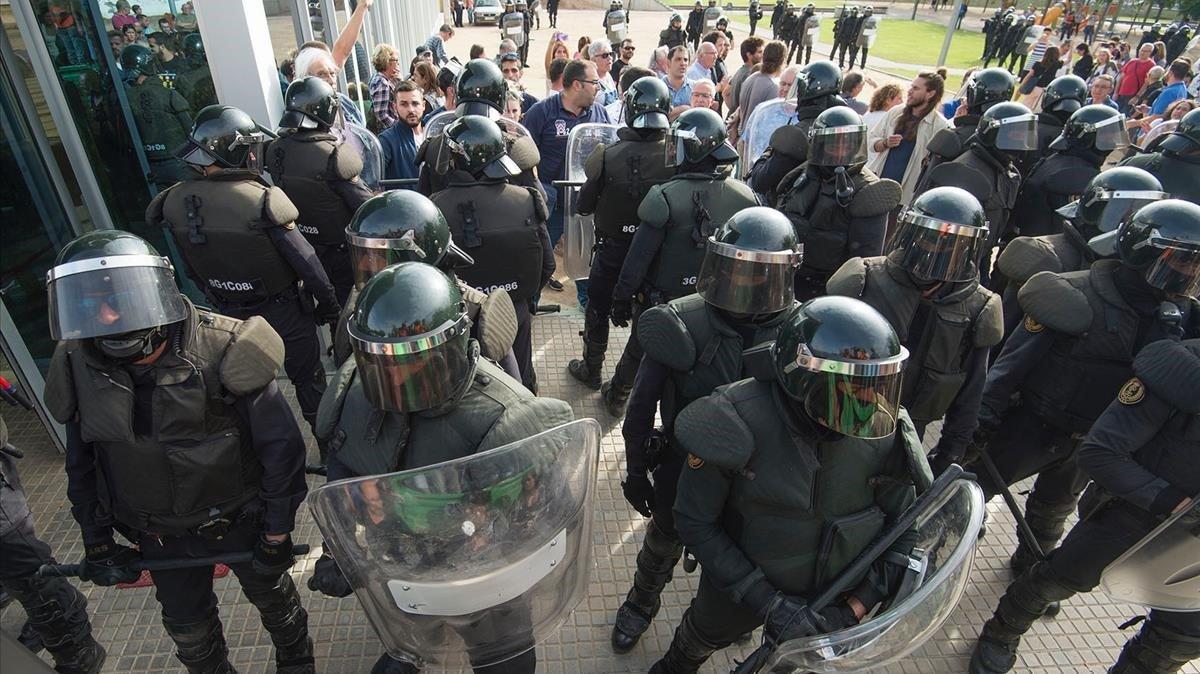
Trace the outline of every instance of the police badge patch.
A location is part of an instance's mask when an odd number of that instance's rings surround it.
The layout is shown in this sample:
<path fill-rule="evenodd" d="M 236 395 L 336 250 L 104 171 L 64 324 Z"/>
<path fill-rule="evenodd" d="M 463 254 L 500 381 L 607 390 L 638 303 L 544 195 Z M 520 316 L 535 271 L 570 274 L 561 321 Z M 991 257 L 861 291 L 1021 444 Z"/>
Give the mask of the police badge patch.
<path fill-rule="evenodd" d="M 697 456 L 689 452 L 687 459 L 687 463 L 690 469 L 697 469 L 701 468 L 705 464 L 704 460 Z"/>
<path fill-rule="evenodd" d="M 1143 383 L 1136 376 L 1127 381 L 1120 389 L 1117 398 L 1119 402 L 1125 405 L 1134 405 L 1139 403 L 1144 399 L 1145 391 Z"/>
<path fill-rule="evenodd" d="M 1026 315 L 1023 323 L 1025 330 L 1031 333 L 1038 333 L 1044 330 L 1045 326 L 1036 321 L 1032 316 Z"/>

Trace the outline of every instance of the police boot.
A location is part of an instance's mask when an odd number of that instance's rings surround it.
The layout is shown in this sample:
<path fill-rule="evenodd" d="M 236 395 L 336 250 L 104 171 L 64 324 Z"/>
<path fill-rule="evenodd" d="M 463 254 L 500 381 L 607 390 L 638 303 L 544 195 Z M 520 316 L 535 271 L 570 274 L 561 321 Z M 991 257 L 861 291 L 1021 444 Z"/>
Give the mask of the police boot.
<path fill-rule="evenodd" d="M 571 360 L 568 365 L 568 370 L 572 377 L 594 390 L 599 390 L 601 386 L 601 372 L 608 343 L 591 341 L 584 337 L 584 350 L 582 358 Z"/>
<path fill-rule="evenodd" d="M 1021 638 L 1038 618 L 1042 617 L 1050 605 L 1072 596 L 1076 592 L 1062 583 L 1046 562 L 1040 562 L 1010 585 L 1001 599 L 993 616 L 985 623 L 971 661 L 970 674 L 1009 671 L 1015 663 L 1017 648 Z"/>
<path fill-rule="evenodd" d="M 165 629 L 176 645 L 176 656 L 185 667 L 189 674 L 236 674 L 236 669 L 228 662 L 228 651 L 217 610 L 214 606 L 209 613 L 197 620 L 192 621 L 172 619 L 164 616 L 163 621 Z"/>
<path fill-rule="evenodd" d="M 39 653 L 44 647 L 40 636 L 32 623 L 27 620 L 22 626 L 21 630 L 18 637 L 18 642 L 33 653 Z"/>
<path fill-rule="evenodd" d="M 601 392 L 605 408 L 609 415 L 619 418 L 624 415 L 626 404 L 631 391 L 631 387 L 618 383 L 616 377 L 602 385 Z"/>
<path fill-rule="evenodd" d="M 410 663 L 397 660 L 391 657 L 386 652 L 381 655 L 372 668 L 370 674 L 419 674 L 420 669 L 414 665 Z"/>
<path fill-rule="evenodd" d="M 671 581 L 673 568 L 681 556 L 683 547 L 681 542 L 663 532 L 652 517 L 647 529 L 643 544 L 638 555 L 633 587 L 629 592 L 624 603 L 618 610 L 611 638 L 612 649 L 617 653 L 625 653 L 633 649 L 649 626 L 661 606 L 661 593 L 666 584 Z"/>
<path fill-rule="evenodd" d="M 276 585 L 266 590 L 244 590 L 246 597 L 259 609 L 263 625 L 269 633 L 276 650 L 277 671 L 281 674 L 315 674 L 312 642 L 308 635 L 307 614 L 301 604 L 299 595 L 290 576 L 285 573 L 280 576 Z"/>
<path fill-rule="evenodd" d="M 1177 672 L 1186 664 L 1193 660 L 1200 659 L 1200 637 L 1183 634 L 1166 626 L 1156 624 L 1152 613 L 1151 618 L 1143 624 L 1138 634 L 1126 642 L 1115 664 L 1108 670 L 1109 674 L 1161 674 Z"/>
<path fill-rule="evenodd" d="M 35 633 L 40 642 L 53 656 L 56 671 L 65 674 L 89 674 L 100 671 L 106 657 L 106 650 L 91 636 L 92 628 L 86 610 L 87 602 L 85 597 L 63 578 L 42 578 L 35 576 L 5 581 L 5 586 L 11 594 L 25 609 L 28 615 L 28 625 Z"/>
<path fill-rule="evenodd" d="M 650 674 L 693 674 L 708 660 L 712 653 L 718 650 L 718 646 L 709 642 L 699 635 L 692 624 L 690 608 L 685 614 L 675 633 L 667 653 L 649 669 Z"/>

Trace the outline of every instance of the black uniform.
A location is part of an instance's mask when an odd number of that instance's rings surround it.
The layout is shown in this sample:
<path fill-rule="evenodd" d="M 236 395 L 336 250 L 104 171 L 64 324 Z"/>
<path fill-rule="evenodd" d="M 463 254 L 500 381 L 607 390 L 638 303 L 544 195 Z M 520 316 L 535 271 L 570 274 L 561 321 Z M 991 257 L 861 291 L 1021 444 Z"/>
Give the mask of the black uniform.
<path fill-rule="evenodd" d="M 192 123 L 191 116 L 192 110 L 187 100 L 176 90 L 166 87 L 157 75 L 143 77 L 142 82 L 129 86 L 128 93 L 132 115 L 142 142 L 145 155 L 150 167 L 151 179 L 160 190 L 190 177 L 191 173 L 181 161 L 172 154 L 181 145 L 186 141 Z"/>
<path fill-rule="evenodd" d="M 770 21 L 773 37 L 778 39 L 779 35 L 779 25 L 787 11 L 788 5 L 787 0 L 778 0 L 772 11 Z"/>
<path fill-rule="evenodd" d="M 753 3 L 748 10 L 748 18 L 750 22 L 750 27 L 749 36 L 755 36 L 756 26 L 759 20 L 763 19 L 764 13 L 758 3 Z"/>
<path fill-rule="evenodd" d="M 1160 180 L 1164 191 L 1173 197 L 1200 204 L 1200 157 L 1196 157 L 1194 153 L 1187 155 L 1161 148 L 1157 151 L 1133 156 L 1120 162 L 1118 166 L 1130 166 L 1144 169 Z"/>
<path fill-rule="evenodd" d="M 865 17 L 853 13 L 842 21 L 841 25 L 837 28 L 838 32 L 838 60 L 839 68 L 845 68 L 844 61 L 847 52 L 853 50 L 858 37 L 861 31 Z M 854 59 L 851 57 L 851 66 L 853 66 Z"/>
<path fill-rule="evenodd" d="M 1101 153 L 1084 148 L 1073 148 L 1059 152 L 1055 152 L 1034 166 L 1021 184 L 1017 199 L 1005 228 L 1007 236 L 1039 236 L 1061 233 L 1063 221 L 1056 211 L 1077 198 L 1083 193 L 1088 184 L 1100 171 L 1100 166 L 1104 158 Z"/>
<path fill-rule="evenodd" d="M 794 120 L 773 132 L 767 150 L 753 163 L 746 181 L 755 192 L 762 195 L 767 203 L 775 203 L 779 196 L 777 190 L 785 177 L 804 163 L 808 157 L 808 130 L 817 116 L 828 108 L 845 104 L 841 96 L 831 95 L 810 100 L 797 105 Z"/>
<path fill-rule="evenodd" d="M 547 12 L 550 22 L 551 27 L 557 27 L 557 17 L 559 0 L 547 0 Z"/>
<path fill-rule="evenodd" d="M 1069 118 L 1070 114 L 1054 113 L 1042 111 L 1038 113 L 1037 132 L 1037 149 L 1023 154 L 1017 160 L 1017 166 L 1022 175 L 1028 177 L 1034 166 L 1039 161 L 1049 156 L 1052 152 L 1049 146 L 1062 132 L 1065 121 Z"/>
<path fill-rule="evenodd" d="M 693 51 L 698 49 L 698 45 L 703 32 L 704 12 L 704 8 L 693 8 L 688 15 L 686 24 L 687 38 L 691 44 Z"/>
<path fill-rule="evenodd" d="M 994 39 L 1000 25 L 1000 18 L 998 13 L 983 21 L 982 30 L 985 39 L 984 46 L 980 59 L 987 59 L 990 55 L 993 49 Z"/>
<path fill-rule="evenodd" d="M 796 14 L 794 10 L 789 10 L 783 17 L 779 23 L 778 32 L 781 41 L 788 45 L 788 54 L 784 64 L 791 63 L 793 58 L 799 47 L 797 40 L 803 25 L 803 20 Z"/>
<path fill-rule="evenodd" d="M 658 46 L 665 46 L 672 49 L 678 46 L 682 46 L 686 44 L 688 40 L 687 36 L 684 30 L 670 27 L 661 31 Z"/>

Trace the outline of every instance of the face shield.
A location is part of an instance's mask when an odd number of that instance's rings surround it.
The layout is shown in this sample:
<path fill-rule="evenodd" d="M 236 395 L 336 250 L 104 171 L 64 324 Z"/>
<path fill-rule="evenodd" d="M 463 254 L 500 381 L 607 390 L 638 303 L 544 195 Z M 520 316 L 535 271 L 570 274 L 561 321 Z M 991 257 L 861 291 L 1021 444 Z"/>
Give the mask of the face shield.
<path fill-rule="evenodd" d="M 1071 220 L 1078 218 L 1084 223 L 1094 227 L 1103 233 L 1114 232 L 1118 229 L 1120 223 L 1144 206 L 1170 197 L 1166 192 L 1151 190 L 1096 190 L 1087 194 L 1083 198 L 1058 209 L 1058 213 Z"/>
<path fill-rule="evenodd" d="M 1033 113 L 995 120 L 998 125 L 995 134 L 995 148 L 1004 151 L 1029 151 L 1037 149 L 1037 117 Z"/>
<path fill-rule="evenodd" d="M 769 314 L 787 309 L 794 301 L 794 272 L 802 260 L 802 246 L 798 245 L 795 250 L 767 251 L 743 250 L 731 245 L 717 241 L 710 235 L 697 283 L 697 293 L 709 304 L 734 314 L 751 315 Z"/>
<path fill-rule="evenodd" d="M 402 236 L 390 238 L 374 237 L 363 237 L 347 230 L 347 239 L 350 244 L 350 252 L 353 270 L 355 287 L 361 291 L 366 282 L 377 273 L 388 266 L 402 262 L 413 261 L 436 265 L 438 261 L 429 259 L 415 240 L 415 232 L 409 229 Z"/>
<path fill-rule="evenodd" d="M 665 144 L 666 162 L 667 167 L 676 167 L 687 162 L 687 158 L 690 153 L 697 155 L 701 152 L 701 140 L 694 130 L 688 129 L 674 129 L 668 131 Z"/>
<path fill-rule="evenodd" d="M 978 271 L 978 261 L 981 254 L 987 247 L 989 229 L 962 225 L 940 220 L 906 209 L 899 217 L 900 227 L 894 238 L 893 249 L 902 253 L 899 264 L 919 279 L 956 282 L 973 279 Z"/>
<path fill-rule="evenodd" d="M 149 255 L 121 255 L 76 261 L 56 266 L 47 273 L 50 310 L 49 315 L 50 333 L 53 339 L 60 341 L 117 335 L 154 328 L 183 320 L 187 315 L 186 303 L 175 282 L 172 267 L 166 258 Z"/>
<path fill-rule="evenodd" d="M 1118 115 L 1089 126 L 1096 136 L 1095 145 L 1097 150 L 1108 152 L 1128 146 L 1130 142 L 1129 134 L 1125 126 L 1125 115 Z"/>
<path fill-rule="evenodd" d="M 470 375 L 472 364 L 468 351 L 470 320 L 464 313 L 457 318 L 420 335 L 399 338 L 391 341 L 377 341 L 361 334 L 353 320 L 347 325 L 364 393 L 369 402 L 378 409 L 401 413 L 408 413 L 434 408 L 453 398 Z"/>
<path fill-rule="evenodd" d="M 802 345 L 795 359 L 782 368 L 785 379 L 796 381 L 800 386 L 784 386 L 791 396 L 800 400 L 806 412 L 814 421 L 840 434 L 867 439 L 883 438 L 892 434 L 896 429 L 900 399 L 902 368 L 910 352 L 903 346 L 899 355 L 884 359 L 845 361 L 820 358 L 809 352 L 806 345 Z"/>
<path fill-rule="evenodd" d="M 813 165 L 833 167 L 864 164 L 868 158 L 866 145 L 867 129 L 865 125 L 853 125 L 810 130 L 808 161 Z"/>
<path fill-rule="evenodd" d="M 1200 246 L 1166 239 L 1154 231 L 1146 242 L 1142 244 L 1152 246 L 1161 251 L 1159 255 L 1145 271 L 1145 277 L 1148 284 L 1169 294 L 1181 295 L 1195 299 L 1200 298 Z"/>

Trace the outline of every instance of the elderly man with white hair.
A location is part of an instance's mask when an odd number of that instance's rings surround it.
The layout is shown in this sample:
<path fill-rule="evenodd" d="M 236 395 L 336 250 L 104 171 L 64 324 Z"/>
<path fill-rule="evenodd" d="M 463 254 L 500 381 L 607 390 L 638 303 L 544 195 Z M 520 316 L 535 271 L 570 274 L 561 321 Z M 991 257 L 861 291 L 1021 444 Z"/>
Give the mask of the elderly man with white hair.
<path fill-rule="evenodd" d="M 310 46 L 301 50 L 297 55 L 294 63 L 295 71 L 295 79 L 311 76 L 317 77 L 325 81 L 336 90 L 338 86 L 338 78 L 341 68 L 335 61 L 332 53 L 327 49 L 314 46 Z M 365 127 L 365 117 L 359 105 L 343 93 L 338 92 L 342 113 L 347 122 Z"/>
<path fill-rule="evenodd" d="M 693 81 L 690 100 L 690 106 L 693 108 L 704 108 L 715 109 L 716 105 L 716 85 L 711 79 L 705 78 Z"/>
<path fill-rule="evenodd" d="M 693 81 L 705 79 L 716 82 L 714 69 L 719 53 L 718 47 L 714 43 L 708 42 L 702 42 L 697 49 L 694 62 L 686 72 L 686 78 Z"/>
<path fill-rule="evenodd" d="M 777 129 L 790 123 L 795 115 L 795 101 L 787 101 L 788 97 L 803 66 L 795 64 L 784 69 L 780 76 L 778 86 L 778 97 L 759 104 L 742 124 L 741 144 L 739 148 L 746 163 L 751 163 L 767 149 L 771 136 Z"/>
<path fill-rule="evenodd" d="M 618 96 L 616 85 L 611 74 L 611 70 L 615 57 L 611 42 L 606 39 L 597 39 L 590 44 L 587 49 L 588 59 L 596 64 L 600 90 L 598 101 L 603 105 L 607 106 L 616 100 Z"/>

